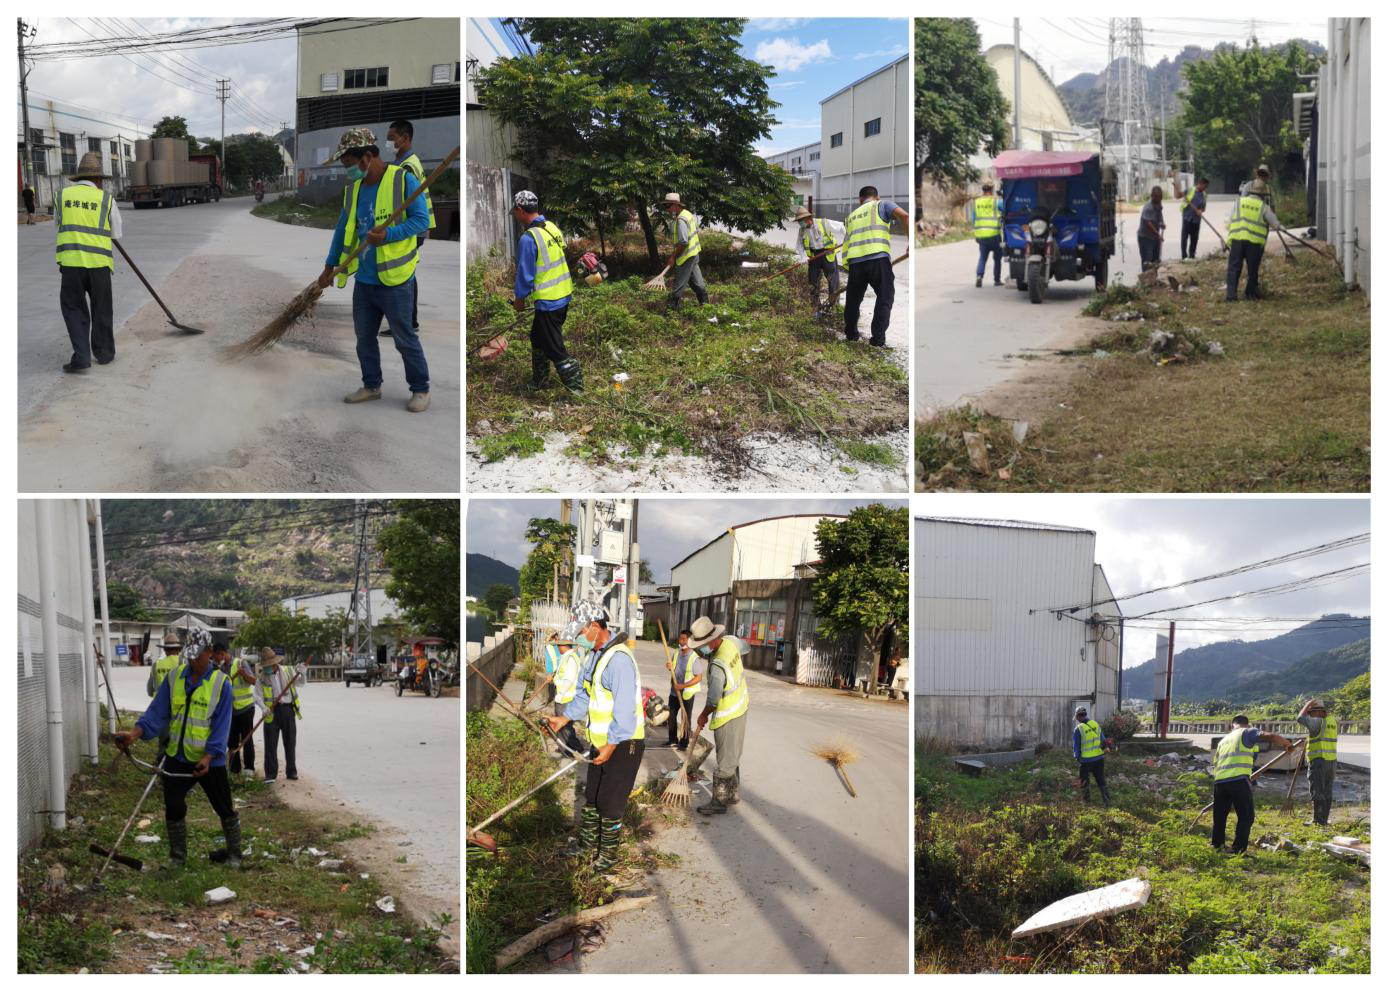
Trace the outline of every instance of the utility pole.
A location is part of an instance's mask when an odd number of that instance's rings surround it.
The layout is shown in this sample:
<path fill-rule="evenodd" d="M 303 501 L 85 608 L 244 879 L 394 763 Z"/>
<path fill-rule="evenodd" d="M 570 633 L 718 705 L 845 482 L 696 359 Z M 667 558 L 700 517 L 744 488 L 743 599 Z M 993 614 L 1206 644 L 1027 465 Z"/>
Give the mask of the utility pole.
<path fill-rule="evenodd" d="M 217 79 L 217 97 L 221 105 L 221 141 L 219 159 L 219 168 L 223 190 L 227 184 L 226 175 L 225 144 L 225 105 L 229 95 L 230 79 Z"/>
<path fill-rule="evenodd" d="M 1021 93 L 1020 79 L 1021 67 L 1020 34 L 1020 19 L 1015 17 L 1013 23 L 1014 44 L 1013 49 L 1014 90 L 1013 101 L 1013 149 L 1021 149 L 1021 130 L 1020 115 Z"/>
<path fill-rule="evenodd" d="M 27 37 L 33 37 L 37 32 L 37 28 L 29 26 L 21 17 L 18 21 L 18 50 L 23 132 L 22 136 L 23 148 L 22 178 L 26 186 L 31 184 L 32 160 L 30 145 L 30 129 L 27 100 L 27 78 L 28 70 L 25 63 L 24 45 Z M 37 197 L 37 187 L 34 193 Z"/>
<path fill-rule="evenodd" d="M 1171 697 L 1173 665 L 1175 634 L 1175 621 L 1169 623 L 1168 647 L 1166 673 L 1166 688 L 1163 709 L 1161 729 L 1161 739 L 1166 741 L 1169 727 L 1171 708 Z"/>

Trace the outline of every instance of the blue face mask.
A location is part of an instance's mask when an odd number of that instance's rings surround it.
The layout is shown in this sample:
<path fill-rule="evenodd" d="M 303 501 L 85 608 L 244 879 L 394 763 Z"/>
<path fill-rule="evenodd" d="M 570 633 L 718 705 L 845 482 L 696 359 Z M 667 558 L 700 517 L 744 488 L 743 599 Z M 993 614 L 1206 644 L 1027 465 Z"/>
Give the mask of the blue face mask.
<path fill-rule="evenodd" d="M 593 641 L 584 634 L 580 634 L 576 639 L 576 644 L 580 647 L 586 650 L 592 650 L 594 646 Z"/>
<path fill-rule="evenodd" d="M 347 177 L 350 181 L 355 182 L 363 180 L 366 176 L 366 172 L 358 166 L 354 166 L 347 169 Z"/>

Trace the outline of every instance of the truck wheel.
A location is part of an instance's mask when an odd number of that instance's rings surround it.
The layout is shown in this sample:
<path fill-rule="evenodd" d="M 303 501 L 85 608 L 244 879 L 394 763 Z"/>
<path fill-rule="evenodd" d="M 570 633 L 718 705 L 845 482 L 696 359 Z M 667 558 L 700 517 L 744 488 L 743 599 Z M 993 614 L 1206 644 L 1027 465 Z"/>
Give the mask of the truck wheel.
<path fill-rule="evenodd" d="M 1043 302 L 1046 288 L 1042 270 L 1041 259 L 1030 259 L 1027 264 L 1027 283 L 1029 298 L 1033 304 L 1039 304 Z"/>

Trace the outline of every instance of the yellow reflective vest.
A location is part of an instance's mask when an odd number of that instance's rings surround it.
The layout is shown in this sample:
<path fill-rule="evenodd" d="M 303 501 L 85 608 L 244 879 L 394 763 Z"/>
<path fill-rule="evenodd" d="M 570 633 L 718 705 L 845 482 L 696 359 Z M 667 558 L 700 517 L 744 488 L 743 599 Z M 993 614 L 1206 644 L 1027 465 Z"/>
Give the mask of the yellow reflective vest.
<path fill-rule="evenodd" d="M 1229 241 L 1245 241 L 1260 245 L 1265 244 L 1268 234 L 1268 227 L 1262 218 L 1265 203 L 1259 196 L 1250 195 L 1240 197 L 1236 219 L 1231 224 L 1229 230 Z"/>
<path fill-rule="evenodd" d="M 680 678 L 679 667 L 679 649 L 671 654 L 671 661 L 674 668 L 674 677 L 676 682 L 689 682 L 695 675 L 694 669 L 698 656 L 694 650 L 690 651 L 686 662 L 684 678 Z M 698 691 L 698 686 L 694 685 L 679 691 L 682 700 L 689 700 L 694 698 Z"/>
<path fill-rule="evenodd" d="M 828 249 L 836 249 L 837 245 L 834 237 L 823 218 L 813 218 L 810 226 L 802 227 L 800 234 L 801 244 L 808 258 Z M 819 232 L 821 246 L 818 250 L 813 247 L 811 235 L 812 227 Z M 833 261 L 836 254 L 835 250 L 831 250 L 823 257 Z"/>
<path fill-rule="evenodd" d="M 375 255 L 377 276 L 383 286 L 394 286 L 404 284 L 413 276 L 418 258 L 417 239 L 412 236 L 395 242 L 384 243 L 374 247 Z M 390 218 L 398 205 L 406 200 L 405 185 L 406 169 L 388 164 L 378 186 L 374 208 L 373 226 L 379 226 Z M 348 276 L 357 272 L 359 258 L 346 261 L 357 246 L 357 201 L 362 181 L 358 180 L 344 189 L 343 207 L 347 212 L 343 241 L 338 264 L 347 263 L 347 268 L 336 276 L 336 285 L 340 288 L 345 287 Z"/>
<path fill-rule="evenodd" d="M 673 239 L 678 246 L 680 242 L 680 225 L 682 221 L 687 223 L 690 234 L 690 239 L 685 250 L 676 260 L 675 264 L 679 265 L 700 254 L 701 246 L 698 230 L 698 223 L 692 212 L 687 209 L 682 209 L 675 221 L 673 228 Z"/>
<path fill-rule="evenodd" d="M 1001 230 L 1001 219 L 997 197 L 991 194 L 978 196 L 973 202 L 974 217 L 973 232 L 975 240 L 982 240 L 1000 236 Z"/>
<path fill-rule="evenodd" d="M 615 646 L 603 648 L 584 683 L 588 699 L 587 727 L 589 740 L 594 746 L 601 747 L 608 743 L 608 731 L 612 723 L 616 705 L 632 705 L 635 712 L 635 731 L 631 740 L 645 740 L 645 717 L 642 705 L 642 694 L 640 674 L 635 659 L 625 641 L 619 641 Z M 633 668 L 635 679 L 635 688 L 633 698 L 630 702 L 617 702 L 611 692 L 602 686 L 601 677 L 612 658 L 619 654 L 626 655 Z"/>
<path fill-rule="evenodd" d="M 233 703 L 235 711 L 241 711 L 254 704 L 254 686 L 240 677 L 242 662 L 239 657 L 232 661 L 228 675 L 233 691 Z"/>
<path fill-rule="evenodd" d="M 565 260 L 563 235 L 556 225 L 548 220 L 530 227 L 524 232 L 523 237 L 531 237 L 537 249 L 535 280 L 532 292 L 528 299 L 536 301 L 560 300 L 571 296 L 573 291 L 572 279 Z"/>
<path fill-rule="evenodd" d="M 724 672 L 723 691 L 709 725 L 711 729 L 716 730 L 731 721 L 747 713 L 749 706 L 749 697 L 739 649 L 736 641 L 729 637 L 723 637 L 719 647 L 709 659 L 710 664 L 719 666 Z"/>
<path fill-rule="evenodd" d="M 1079 725 L 1081 736 L 1080 760 L 1085 761 L 1103 756 L 1103 737 L 1100 725 L 1093 720 L 1089 720 Z"/>
<path fill-rule="evenodd" d="M 266 678 L 261 681 L 262 698 L 265 708 L 264 723 L 269 724 L 275 722 L 273 709 L 276 695 L 267 673 Z M 299 698 L 297 692 L 297 682 L 289 688 L 288 700 L 293 704 L 296 719 L 302 718 Z M 293 672 L 286 677 L 282 670 L 281 677 L 294 679 Z M 279 702 L 284 703 L 286 698 L 281 698 Z"/>
<path fill-rule="evenodd" d="M 576 695 L 581 667 L 581 661 L 578 649 L 572 647 L 560 656 L 554 673 L 555 703 L 562 705 L 571 702 Z"/>
<path fill-rule="evenodd" d="M 1253 769 L 1254 757 L 1259 748 L 1244 746 L 1242 738 L 1246 728 L 1236 728 L 1227 734 L 1217 746 L 1214 767 L 1214 778 L 1217 782 L 1251 776 Z"/>
<path fill-rule="evenodd" d="M 185 684 L 184 674 L 189 666 L 181 664 L 168 675 L 170 694 L 170 709 L 169 742 L 165 753 L 170 757 L 179 758 L 182 751 L 182 759 L 195 764 L 205 753 L 211 730 L 212 716 L 229 684 L 226 674 L 215 668 L 210 669 L 206 678 L 189 694 Z"/>
<path fill-rule="evenodd" d="M 1323 719 L 1321 734 L 1313 736 L 1309 734 L 1306 747 L 1306 756 L 1309 761 L 1319 759 L 1331 761 L 1335 761 L 1337 756 L 1337 742 L 1338 730 L 1335 718 L 1329 715 Z"/>
<path fill-rule="evenodd" d="M 881 253 L 891 253 L 890 224 L 881 218 L 878 207 L 879 201 L 870 199 L 851 212 L 845 220 L 846 233 L 843 257 L 850 264 L 864 256 Z"/>
<path fill-rule="evenodd" d="M 111 212 L 114 200 L 108 191 L 75 183 L 62 189 L 55 214 L 56 226 L 56 261 L 62 267 L 113 269 Z"/>
<path fill-rule="evenodd" d="M 427 176 L 417 155 L 411 152 L 405 159 L 398 161 L 397 165 L 408 170 L 421 185 Z M 425 190 L 423 194 L 425 201 L 429 219 L 429 226 L 432 230 L 436 225 L 436 221 L 429 192 Z"/>

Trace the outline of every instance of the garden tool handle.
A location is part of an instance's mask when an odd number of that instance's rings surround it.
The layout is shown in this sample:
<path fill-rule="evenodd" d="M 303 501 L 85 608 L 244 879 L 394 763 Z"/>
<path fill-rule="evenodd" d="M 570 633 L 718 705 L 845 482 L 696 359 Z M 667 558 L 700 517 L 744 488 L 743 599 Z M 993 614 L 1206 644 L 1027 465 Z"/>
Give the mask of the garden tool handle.
<path fill-rule="evenodd" d="M 112 238 L 112 242 L 127 263 L 166 315 L 170 323 L 177 323 L 176 318 L 158 295 L 128 254 L 118 239 Z"/>

